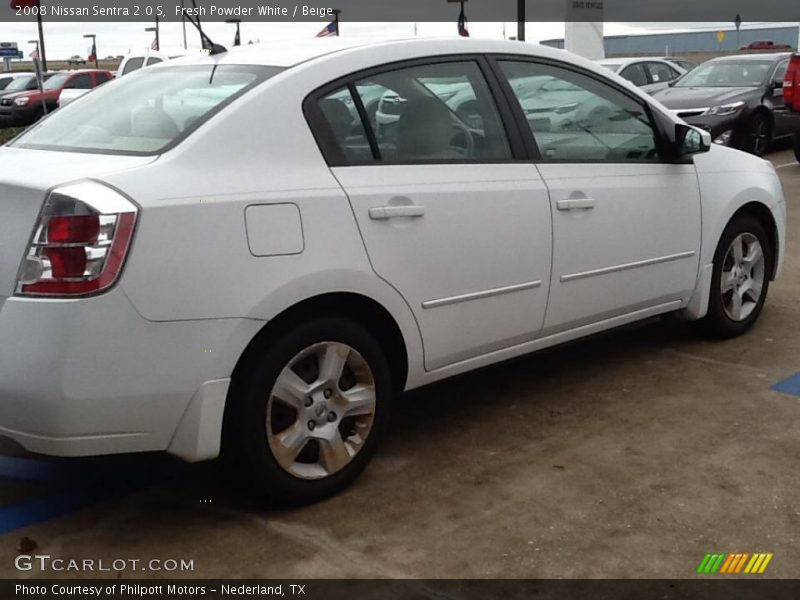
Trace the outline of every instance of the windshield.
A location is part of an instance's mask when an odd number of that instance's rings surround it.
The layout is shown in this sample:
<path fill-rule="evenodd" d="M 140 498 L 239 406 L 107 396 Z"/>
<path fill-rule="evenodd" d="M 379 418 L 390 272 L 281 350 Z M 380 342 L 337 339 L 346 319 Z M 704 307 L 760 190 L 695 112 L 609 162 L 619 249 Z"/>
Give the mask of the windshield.
<path fill-rule="evenodd" d="M 77 103 L 73 103 L 55 112 L 47 119 L 20 137 L 14 144 L 19 147 L 52 150 L 64 150 L 122 154 L 157 154 L 178 143 L 218 111 L 259 83 L 283 70 L 276 67 L 257 67 L 226 65 L 201 65 L 182 67 L 163 67 L 145 69 L 100 87 Z"/>
<path fill-rule="evenodd" d="M 760 85 L 766 80 L 773 63 L 768 61 L 757 61 L 753 60 L 739 61 L 725 60 L 727 61 L 711 62 L 698 66 L 677 82 L 674 87 L 756 87 Z"/>
<path fill-rule="evenodd" d="M 69 74 L 56 74 L 51 77 L 44 83 L 43 88 L 45 90 L 55 90 L 60 89 L 70 76 Z"/>
<path fill-rule="evenodd" d="M 21 91 L 27 89 L 28 85 L 35 80 L 35 76 L 24 76 L 15 78 L 6 88 L 3 92 L 16 91 Z"/>

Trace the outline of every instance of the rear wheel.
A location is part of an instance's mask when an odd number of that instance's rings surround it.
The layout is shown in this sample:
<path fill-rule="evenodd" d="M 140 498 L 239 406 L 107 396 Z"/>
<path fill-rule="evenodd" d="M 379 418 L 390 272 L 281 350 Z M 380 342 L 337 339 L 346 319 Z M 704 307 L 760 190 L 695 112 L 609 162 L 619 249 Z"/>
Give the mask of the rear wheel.
<path fill-rule="evenodd" d="M 303 504 L 319 500 L 339 492 L 358 476 L 372 456 L 385 429 L 391 395 L 389 368 L 378 344 L 372 336 L 359 325 L 343 318 L 331 317 L 307 322 L 273 340 L 240 381 L 235 382 L 230 400 L 233 405 L 226 422 L 226 453 L 248 488 L 286 504 Z"/>
<path fill-rule="evenodd" d="M 762 224 L 752 216 L 744 215 L 733 219 L 724 231 L 715 254 L 709 310 L 702 322 L 709 333 L 718 338 L 731 338 L 747 332 L 759 317 L 768 292 L 773 260 L 769 238 Z"/>

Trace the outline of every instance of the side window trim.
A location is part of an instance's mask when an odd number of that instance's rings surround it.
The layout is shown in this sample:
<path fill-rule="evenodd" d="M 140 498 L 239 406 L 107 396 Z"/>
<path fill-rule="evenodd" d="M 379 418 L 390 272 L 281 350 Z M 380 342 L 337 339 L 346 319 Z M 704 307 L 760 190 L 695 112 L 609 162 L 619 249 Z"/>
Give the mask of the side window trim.
<path fill-rule="evenodd" d="M 530 160 L 535 163 L 547 163 L 551 164 L 562 163 L 574 164 L 589 163 L 608 163 L 604 160 L 589 161 L 585 160 L 544 160 L 532 131 L 528 125 L 521 107 L 502 70 L 500 63 L 504 61 L 517 62 L 525 62 L 567 70 L 593 79 L 624 95 L 641 106 L 645 112 L 654 131 L 656 148 L 662 148 L 664 144 L 664 132 L 660 129 L 658 120 L 654 116 L 650 104 L 633 94 L 628 90 L 615 82 L 601 77 L 593 72 L 571 64 L 551 59 L 526 55 L 504 54 L 489 54 L 486 58 L 490 61 L 493 70 L 501 82 L 501 86 L 516 117 L 518 128 L 529 150 Z M 672 164 L 663 158 L 659 152 L 659 161 L 638 161 L 643 164 Z M 623 164 L 633 164 L 637 161 L 629 161 Z"/>
<path fill-rule="evenodd" d="M 372 154 L 374 162 L 380 162 L 382 159 L 379 145 L 374 131 L 370 122 L 368 114 L 357 88 L 355 80 L 353 80 L 347 86 L 352 98 L 367 138 Z"/>
<path fill-rule="evenodd" d="M 385 164 L 377 158 L 380 154 L 374 132 L 360 97 L 355 88 L 358 81 L 374 76 L 408 68 L 456 62 L 472 62 L 476 63 L 488 87 L 491 99 L 495 105 L 512 154 L 512 158 L 496 160 L 462 161 L 453 164 L 511 164 L 521 162 L 530 162 L 530 157 L 523 151 L 526 147 L 523 134 L 516 128 L 512 127 L 516 120 L 509 122 L 508 118 L 513 118 L 513 105 L 508 105 L 508 97 L 498 87 L 497 76 L 492 65 L 488 63 L 485 55 L 471 53 L 461 54 L 436 55 L 388 63 L 355 72 L 332 81 L 317 88 L 307 95 L 302 104 L 302 109 L 314 137 L 325 160 L 329 167 L 360 166 L 415 164 L 394 162 Z M 341 89 L 348 89 L 354 97 L 359 117 L 366 132 L 373 152 L 373 162 L 359 162 L 349 161 L 341 150 L 333 132 L 319 107 L 319 102 L 327 95 Z"/>

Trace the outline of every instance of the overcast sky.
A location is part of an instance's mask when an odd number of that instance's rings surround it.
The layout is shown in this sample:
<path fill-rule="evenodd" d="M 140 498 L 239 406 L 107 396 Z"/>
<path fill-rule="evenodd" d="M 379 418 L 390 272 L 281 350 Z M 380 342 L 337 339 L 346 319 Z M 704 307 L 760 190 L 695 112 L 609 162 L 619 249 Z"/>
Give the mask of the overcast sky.
<path fill-rule="evenodd" d="M 141 23 L 44 23 L 47 57 L 54 60 L 67 58 L 75 54 L 86 55 L 90 43 L 81 36 L 90 32 L 97 35 L 98 52 L 101 57 L 120 55 L 150 47 L 154 35 L 144 31 L 146 25 Z M 319 22 L 264 23 L 242 23 L 242 42 L 262 40 L 299 39 L 313 37 L 326 23 Z M 411 37 L 415 32 L 415 23 L 354 23 L 342 22 L 341 36 L 398 37 Z M 669 23 L 637 24 L 605 23 L 605 35 L 692 29 L 698 28 L 709 29 L 730 28 L 732 23 Z M 0 26 L 0 42 L 16 42 L 27 57 L 32 46 L 26 42 L 37 37 L 36 23 L 15 23 L 3 22 Z M 183 51 L 183 36 L 181 23 L 161 23 L 161 47 L 166 53 Z M 528 23 L 527 28 L 527 39 L 532 41 L 564 36 L 564 23 Z M 233 44 L 234 26 L 216 22 L 208 22 L 203 25 L 205 30 L 215 42 L 227 45 Z M 420 23 L 416 25 L 416 33 L 420 36 L 456 35 L 456 22 L 450 23 Z M 500 23 L 468 23 L 472 37 L 503 38 L 505 25 Z M 199 35 L 188 23 L 187 34 L 190 49 L 200 49 Z M 509 22 L 505 26 L 505 34 L 510 37 L 516 34 L 516 23 Z M 745 27 L 752 27 L 760 24 L 746 24 Z"/>

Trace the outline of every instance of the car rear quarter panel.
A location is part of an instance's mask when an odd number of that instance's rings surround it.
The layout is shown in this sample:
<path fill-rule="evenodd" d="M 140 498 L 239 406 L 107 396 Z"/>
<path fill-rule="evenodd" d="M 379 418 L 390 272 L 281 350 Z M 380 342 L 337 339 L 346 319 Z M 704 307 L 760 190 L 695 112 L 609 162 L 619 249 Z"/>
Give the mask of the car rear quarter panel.
<path fill-rule="evenodd" d="M 225 109 L 172 151 L 147 168 L 109 177 L 107 181 L 135 199 L 142 207 L 133 248 L 119 285 L 145 320 L 158 321 L 247 318 L 266 322 L 303 300 L 328 293 L 345 292 L 360 294 L 377 301 L 394 317 L 404 337 L 411 362 L 421 361 L 421 339 L 411 311 L 398 292 L 374 274 L 347 198 L 321 156 L 302 111 L 302 101 L 308 90 L 302 81 L 287 79 L 280 87 L 269 83 Z M 255 256 L 248 243 L 246 213 L 249 206 L 290 204 L 299 208 L 304 246 L 300 253 L 276 256 Z"/>

